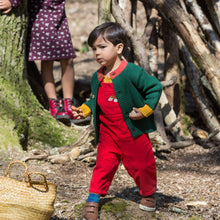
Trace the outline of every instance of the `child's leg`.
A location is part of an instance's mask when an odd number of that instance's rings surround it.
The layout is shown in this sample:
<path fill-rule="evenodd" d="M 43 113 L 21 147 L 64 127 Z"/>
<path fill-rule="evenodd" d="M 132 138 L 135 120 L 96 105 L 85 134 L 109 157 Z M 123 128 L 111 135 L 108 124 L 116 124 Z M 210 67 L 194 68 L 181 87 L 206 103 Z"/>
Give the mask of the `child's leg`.
<path fill-rule="evenodd" d="M 91 180 L 89 191 L 90 192 L 98 194 L 104 196 L 106 195 L 111 183 L 116 171 L 117 171 L 118 166 L 121 159 L 121 154 L 119 149 L 108 133 L 101 133 L 101 134 L 97 151 L 97 155 L 96 166 L 93 171 L 93 174 Z"/>
<path fill-rule="evenodd" d="M 73 60 L 74 59 L 71 58 L 67 59 L 63 59 L 59 62 L 61 62 L 62 72 L 62 82 L 63 96 L 64 98 L 68 98 L 72 99 L 73 98 L 74 88 L 74 80 L 75 76 Z"/>
<path fill-rule="evenodd" d="M 74 74 L 75 76 L 74 70 L 73 59 L 71 58 L 67 59 L 63 59 L 59 62 L 61 62 L 62 72 L 62 80 L 63 98 L 63 106 L 65 110 L 68 114 L 71 120 L 74 119 L 72 112 L 73 99 L 74 87 Z"/>
<path fill-rule="evenodd" d="M 149 140 L 148 135 L 144 134 L 132 140 L 127 139 L 123 145 L 121 145 L 122 155 L 122 160 L 124 165 L 128 172 L 134 179 L 139 189 L 141 195 L 145 197 L 152 195 L 156 190 L 156 167 L 155 160 L 152 148 L 152 146 Z"/>
<path fill-rule="evenodd" d="M 55 87 L 55 85 L 53 73 L 53 62 L 52 60 L 46 61 L 42 60 L 41 63 L 41 77 L 44 88 L 48 98 L 51 99 L 57 99 Z"/>
<path fill-rule="evenodd" d="M 54 78 L 53 73 L 53 61 L 51 60 L 47 61 L 41 61 L 41 76 L 42 82 L 44 86 L 45 91 L 49 100 L 49 108 L 50 114 L 58 120 L 62 121 L 64 123 L 69 123 L 69 120 L 70 118 L 67 112 L 65 111 L 60 110 L 59 106 L 59 102 L 57 99 L 56 91 L 55 86 Z"/>
<path fill-rule="evenodd" d="M 92 219 L 96 220 L 98 217 L 98 209 L 99 195 L 105 196 L 106 195 L 113 178 L 118 166 L 121 159 L 120 154 L 120 152 L 114 141 L 113 141 L 111 136 L 106 132 L 103 133 L 103 130 L 102 130 L 99 142 L 97 153 L 96 167 L 94 168 L 93 173 L 91 180 L 89 192 L 90 192 L 89 196 L 85 205 L 84 210 L 83 219 Z"/>
<path fill-rule="evenodd" d="M 128 172 L 134 179 L 139 189 L 139 191 L 142 196 L 139 206 L 140 209 L 147 211 L 155 211 L 156 207 L 156 201 L 154 197 L 154 193 L 156 190 L 156 167 L 155 160 L 151 144 L 149 140 L 148 135 L 144 134 L 134 139 L 129 138 L 123 143 L 122 148 L 122 157 L 123 163 Z"/>

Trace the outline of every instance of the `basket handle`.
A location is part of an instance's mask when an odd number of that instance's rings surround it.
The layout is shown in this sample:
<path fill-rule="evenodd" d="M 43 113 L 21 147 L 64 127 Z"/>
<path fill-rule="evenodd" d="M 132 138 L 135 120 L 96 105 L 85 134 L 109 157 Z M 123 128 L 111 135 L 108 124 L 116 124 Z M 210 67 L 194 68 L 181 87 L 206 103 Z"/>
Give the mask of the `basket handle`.
<path fill-rule="evenodd" d="M 48 189 L 48 184 L 46 178 L 47 177 L 43 174 L 39 172 L 30 172 L 27 174 L 28 180 L 28 187 L 29 187 L 33 184 L 39 184 L 44 185 L 46 192 Z M 31 175 L 34 174 L 41 175 L 43 177 L 43 181 L 34 181 L 31 179 Z"/>
<path fill-rule="evenodd" d="M 10 169 L 13 164 L 17 163 L 21 164 L 25 167 L 25 171 L 23 175 L 24 178 L 27 174 L 28 172 L 28 167 L 26 163 L 21 161 L 14 161 L 12 162 L 8 165 L 8 167 L 6 172 L 6 176 L 9 177 L 10 177 Z"/>

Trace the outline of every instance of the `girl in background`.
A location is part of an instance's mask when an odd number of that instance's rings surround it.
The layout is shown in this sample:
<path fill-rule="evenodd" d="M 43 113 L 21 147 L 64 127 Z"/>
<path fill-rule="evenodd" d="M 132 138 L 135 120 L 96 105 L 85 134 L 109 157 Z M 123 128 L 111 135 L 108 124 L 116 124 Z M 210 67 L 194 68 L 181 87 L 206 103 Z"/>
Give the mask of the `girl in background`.
<path fill-rule="evenodd" d="M 68 121 L 73 119 L 71 106 L 73 101 L 74 85 L 74 67 L 73 60 L 76 56 L 73 47 L 66 17 L 65 10 L 65 0 L 28 0 L 28 15 L 29 19 L 28 26 L 27 39 L 26 54 L 28 61 L 32 61 L 41 60 L 41 77 L 43 85 L 49 101 L 49 110 L 51 115 L 57 119 L 63 121 Z M 60 103 L 56 94 L 54 77 L 53 74 L 53 65 L 54 61 L 60 61 L 62 72 L 62 80 L 61 78 L 63 93 L 63 98 Z M 16 7 L 21 4 L 22 0 L 0 0 L 0 10 L 3 10 L 2 14 L 10 12 L 13 7 Z"/>

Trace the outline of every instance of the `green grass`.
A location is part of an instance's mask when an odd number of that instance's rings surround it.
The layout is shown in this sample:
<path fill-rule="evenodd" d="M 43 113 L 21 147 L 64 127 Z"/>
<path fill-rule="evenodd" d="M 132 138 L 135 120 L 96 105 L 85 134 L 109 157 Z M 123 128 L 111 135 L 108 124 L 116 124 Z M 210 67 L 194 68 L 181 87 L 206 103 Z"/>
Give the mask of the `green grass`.
<path fill-rule="evenodd" d="M 125 213 L 127 209 L 128 204 L 124 201 L 118 200 L 119 199 L 115 199 L 110 202 L 105 203 L 101 208 L 101 210 L 111 215 L 112 217 L 113 215 L 115 219 L 130 219 L 131 215 L 129 215 Z"/>

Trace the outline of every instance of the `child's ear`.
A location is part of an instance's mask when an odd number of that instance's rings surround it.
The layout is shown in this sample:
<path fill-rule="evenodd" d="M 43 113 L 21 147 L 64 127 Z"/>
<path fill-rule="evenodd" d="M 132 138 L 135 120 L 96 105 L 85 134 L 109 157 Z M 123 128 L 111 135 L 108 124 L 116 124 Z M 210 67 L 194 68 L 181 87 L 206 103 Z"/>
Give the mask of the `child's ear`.
<path fill-rule="evenodd" d="M 124 44 L 122 43 L 120 43 L 116 45 L 117 52 L 119 55 L 123 53 L 122 52 L 124 48 Z"/>

